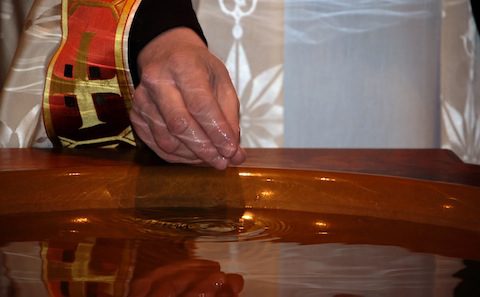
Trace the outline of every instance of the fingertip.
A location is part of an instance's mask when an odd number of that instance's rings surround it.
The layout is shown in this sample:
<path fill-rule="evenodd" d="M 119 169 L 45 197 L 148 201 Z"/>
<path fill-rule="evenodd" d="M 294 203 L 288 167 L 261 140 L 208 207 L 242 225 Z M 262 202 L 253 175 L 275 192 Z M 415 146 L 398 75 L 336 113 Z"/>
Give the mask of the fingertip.
<path fill-rule="evenodd" d="M 230 160 L 230 163 L 233 165 L 239 165 L 243 163 L 246 159 L 247 156 L 245 150 L 241 147 L 239 147 L 235 154 L 233 156 Z"/>
<path fill-rule="evenodd" d="M 215 157 L 210 164 L 215 168 L 219 170 L 224 170 L 228 167 L 228 163 L 229 163 L 227 159 L 226 158 L 222 156 L 217 156 L 219 157 Z"/>
<path fill-rule="evenodd" d="M 238 146 L 231 142 L 219 148 L 218 149 L 220 154 L 224 157 L 229 159 L 233 157 L 236 153 L 238 150 Z"/>

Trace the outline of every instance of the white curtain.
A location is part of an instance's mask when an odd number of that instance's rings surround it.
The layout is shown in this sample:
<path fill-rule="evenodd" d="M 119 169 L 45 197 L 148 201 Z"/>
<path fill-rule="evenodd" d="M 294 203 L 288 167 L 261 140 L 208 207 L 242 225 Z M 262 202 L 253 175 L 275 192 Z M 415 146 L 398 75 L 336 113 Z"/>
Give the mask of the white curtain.
<path fill-rule="evenodd" d="M 386 148 L 431 148 L 442 147 L 451 149 L 468 162 L 480 163 L 480 88 L 478 82 L 480 46 L 476 46 L 479 41 L 468 0 L 378 0 L 362 1 L 340 0 L 201 0 L 198 13 L 212 50 L 226 62 L 239 93 L 242 107 L 242 141 L 246 147 L 319 147 Z"/>
<path fill-rule="evenodd" d="M 442 22 L 441 85 L 442 146 L 454 150 L 464 161 L 480 164 L 480 37 L 471 13 L 471 8 L 466 1 L 444 0 L 444 6 Z"/>
<path fill-rule="evenodd" d="M 1 0 L 0 3 L 0 88 L 2 85 L 7 73 L 17 45 L 19 36 L 20 36 L 23 26 L 23 22 L 26 15 L 27 14 L 33 0 Z"/>
<path fill-rule="evenodd" d="M 284 21 L 284 2 L 279 0 L 249 1 L 234 1 L 200 0 L 198 15 L 212 51 L 225 61 L 241 99 L 242 129 L 243 133 L 242 137 L 243 145 L 251 147 L 277 147 L 284 145 L 284 105 L 283 101 L 284 83 L 284 50 L 285 46 Z"/>

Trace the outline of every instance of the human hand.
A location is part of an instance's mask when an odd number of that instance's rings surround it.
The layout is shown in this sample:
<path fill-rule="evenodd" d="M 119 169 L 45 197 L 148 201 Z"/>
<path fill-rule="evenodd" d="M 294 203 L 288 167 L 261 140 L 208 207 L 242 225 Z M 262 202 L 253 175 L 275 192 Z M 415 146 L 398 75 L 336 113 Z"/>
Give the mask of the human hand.
<path fill-rule="evenodd" d="M 139 138 L 163 159 L 169 162 L 196 164 L 206 163 L 218 169 L 224 169 L 229 165 L 240 165 L 246 158 L 244 150 L 240 147 L 239 104 L 237 96 L 228 73 L 223 63 L 214 56 L 195 32 L 187 28 L 174 28 L 153 39 L 140 53 L 138 59 L 140 83 L 135 92 L 130 117 L 134 128 Z"/>
<path fill-rule="evenodd" d="M 133 280 L 130 287 L 129 297 L 145 297 L 149 296 L 164 297 L 171 297 L 180 296 L 184 297 L 195 296 L 209 296 L 234 297 L 239 295 L 243 288 L 243 278 L 237 274 L 228 274 L 221 272 L 219 264 L 215 262 L 206 260 L 188 260 L 160 267 L 149 273 L 139 278 Z"/>

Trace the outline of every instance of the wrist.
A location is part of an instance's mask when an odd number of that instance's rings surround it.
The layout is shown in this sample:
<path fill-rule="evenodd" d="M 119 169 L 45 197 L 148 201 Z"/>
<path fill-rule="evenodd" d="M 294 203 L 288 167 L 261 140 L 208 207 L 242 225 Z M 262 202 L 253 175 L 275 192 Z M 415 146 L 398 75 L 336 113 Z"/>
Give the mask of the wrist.
<path fill-rule="evenodd" d="M 172 53 L 179 52 L 187 48 L 207 49 L 207 46 L 204 41 L 196 32 L 189 28 L 185 27 L 177 27 L 164 32 L 149 42 L 139 53 L 137 61 L 140 72 L 143 65 L 146 65 L 156 57 L 162 55 L 171 55 Z"/>
<path fill-rule="evenodd" d="M 186 27 L 177 27 L 168 30 L 164 32 L 155 38 L 158 42 L 169 44 L 189 44 L 198 46 L 203 47 L 207 47 L 204 41 L 195 31 L 190 28 Z"/>

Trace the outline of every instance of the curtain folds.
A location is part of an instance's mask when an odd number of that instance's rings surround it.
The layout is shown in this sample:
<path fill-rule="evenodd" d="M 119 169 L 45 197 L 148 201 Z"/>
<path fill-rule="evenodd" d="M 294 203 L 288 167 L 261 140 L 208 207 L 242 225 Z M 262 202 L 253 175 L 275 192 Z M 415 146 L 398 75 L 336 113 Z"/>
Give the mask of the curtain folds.
<path fill-rule="evenodd" d="M 0 87 L 1 87 L 6 76 L 18 42 L 18 39 L 22 31 L 24 19 L 30 7 L 33 0 L 2 0 L 0 3 L 0 73 Z"/>
<path fill-rule="evenodd" d="M 480 164 L 480 39 L 469 1 L 444 0 L 442 17 L 441 70 L 441 105 L 442 127 L 442 146 L 453 150 L 466 162 Z"/>

